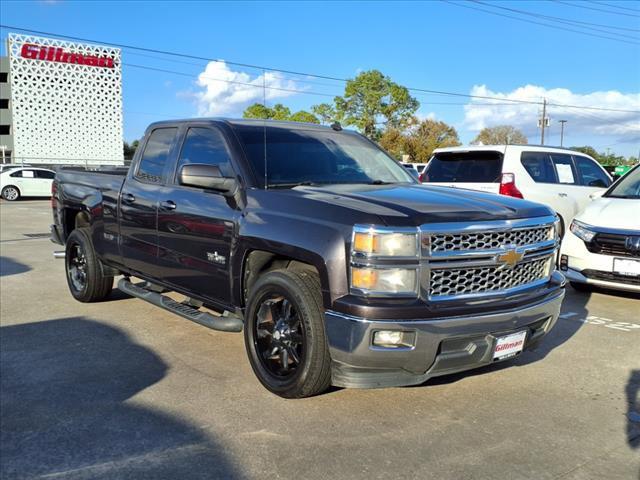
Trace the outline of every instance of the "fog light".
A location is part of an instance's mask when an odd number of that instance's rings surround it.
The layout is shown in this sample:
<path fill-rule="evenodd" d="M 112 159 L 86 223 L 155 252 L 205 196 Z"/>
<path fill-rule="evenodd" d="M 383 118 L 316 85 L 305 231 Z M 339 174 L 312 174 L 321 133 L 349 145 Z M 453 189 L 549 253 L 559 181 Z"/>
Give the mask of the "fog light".
<path fill-rule="evenodd" d="M 565 271 L 569 270 L 568 269 L 568 256 L 566 255 L 561 255 L 560 260 L 560 270 Z"/>
<path fill-rule="evenodd" d="M 388 348 L 409 347 L 413 347 L 415 343 L 415 333 L 413 332 L 383 330 L 374 332 L 373 339 L 373 345 L 375 346 Z"/>

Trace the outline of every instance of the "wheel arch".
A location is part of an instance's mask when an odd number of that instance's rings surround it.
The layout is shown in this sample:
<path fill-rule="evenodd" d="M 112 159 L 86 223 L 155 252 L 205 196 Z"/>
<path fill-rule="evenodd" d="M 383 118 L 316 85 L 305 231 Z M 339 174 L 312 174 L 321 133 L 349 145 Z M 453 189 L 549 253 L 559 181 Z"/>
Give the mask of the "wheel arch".
<path fill-rule="evenodd" d="M 235 293 L 236 301 L 242 308 L 246 307 L 247 296 L 251 288 L 262 274 L 279 269 L 285 269 L 299 271 L 309 271 L 318 275 L 321 285 L 321 292 L 325 308 L 329 308 L 331 301 L 327 270 L 322 257 L 312 252 L 297 249 L 295 255 L 292 251 L 287 252 L 276 248 L 262 248 L 247 249 L 242 258 L 242 262 L 238 271 L 240 272 Z"/>

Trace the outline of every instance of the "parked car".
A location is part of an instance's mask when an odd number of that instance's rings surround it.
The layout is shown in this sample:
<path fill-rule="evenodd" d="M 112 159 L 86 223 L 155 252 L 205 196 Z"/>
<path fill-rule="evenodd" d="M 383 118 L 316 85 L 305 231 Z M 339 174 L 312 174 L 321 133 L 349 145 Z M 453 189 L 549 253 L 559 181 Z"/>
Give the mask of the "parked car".
<path fill-rule="evenodd" d="M 60 169 L 54 182 L 52 239 L 66 248 L 56 256 L 64 257 L 68 286 L 73 297 L 82 303 L 103 300 L 112 289 L 114 276 L 124 275 L 117 286 L 127 293 L 213 329 L 244 332 L 246 351 L 255 374 L 267 389 L 284 397 L 306 397 L 323 391 L 331 385 L 362 388 L 419 384 L 433 377 L 506 360 L 539 343 L 556 323 L 564 294 L 564 277 L 554 269 L 559 242 L 557 217 L 546 205 L 477 192 L 422 186 L 381 149 L 361 135 L 339 128 L 273 121 L 196 119 L 155 123 L 148 128 L 128 172 Z M 162 294 L 173 290 L 189 298 L 181 304 Z M 217 316 L 202 310 L 202 305 L 221 313 Z M 144 279 L 146 283 L 133 283 L 131 276 Z"/>
<path fill-rule="evenodd" d="M 414 167 L 418 173 L 421 173 L 423 171 L 427 164 L 425 163 L 405 163 L 405 165 L 410 165 Z"/>
<path fill-rule="evenodd" d="M 47 197 L 51 195 L 51 186 L 56 172 L 52 170 L 30 167 L 19 167 L 8 169 L 0 174 L 0 190 L 2 198 L 8 201 L 15 201 L 22 197 Z"/>
<path fill-rule="evenodd" d="M 5 164 L 0 164 L 0 174 L 10 169 L 13 169 L 27 166 L 31 166 L 32 165 L 24 164 L 25 165 L 19 164 L 7 163 Z"/>
<path fill-rule="evenodd" d="M 579 290 L 588 290 L 593 286 L 601 286 L 621 290 L 640 292 L 640 222 L 637 215 L 640 210 L 640 166 L 636 166 L 633 170 L 626 174 L 599 198 L 597 198 L 575 217 L 563 242 L 560 266 L 573 286 Z"/>
<path fill-rule="evenodd" d="M 566 149 L 531 145 L 498 145 L 496 146 L 473 146 L 436 149 L 432 158 L 424 170 L 421 181 L 434 185 L 438 185 L 470 189 L 520 198 L 542 203 L 551 207 L 561 217 L 562 233 L 578 212 L 585 208 L 590 201 L 590 194 L 608 188 L 612 182 L 610 175 L 592 158 L 582 153 Z"/>
<path fill-rule="evenodd" d="M 400 164 L 411 174 L 413 178 L 418 179 L 419 179 L 419 173 L 417 169 L 411 164 L 405 163 Z"/>

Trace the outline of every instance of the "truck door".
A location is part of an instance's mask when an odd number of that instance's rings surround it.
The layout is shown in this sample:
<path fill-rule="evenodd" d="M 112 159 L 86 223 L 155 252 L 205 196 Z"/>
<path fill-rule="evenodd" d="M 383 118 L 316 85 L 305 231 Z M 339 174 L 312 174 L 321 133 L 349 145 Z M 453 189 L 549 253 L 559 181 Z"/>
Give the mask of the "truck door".
<path fill-rule="evenodd" d="M 175 145 L 178 128 L 174 127 L 154 129 L 148 137 L 139 160 L 127 177 L 123 185 L 119 200 L 120 238 L 120 248 L 123 264 L 133 271 L 138 272 L 148 277 L 158 278 L 157 261 L 158 248 L 157 237 L 157 211 L 159 194 L 162 186 L 166 181 L 171 155 Z"/>
<path fill-rule="evenodd" d="M 158 215 L 159 261 L 164 281 L 173 285 L 186 292 L 192 292 L 211 299 L 220 306 L 229 305 L 231 296 L 230 257 L 235 225 L 240 213 L 233 200 L 217 192 L 199 188 L 179 185 L 178 180 L 181 167 L 187 164 L 205 164 L 218 166 L 223 176 L 230 177 L 236 176 L 229 147 L 222 131 L 214 126 L 191 126 L 186 132 L 173 177 L 161 191 Z"/>

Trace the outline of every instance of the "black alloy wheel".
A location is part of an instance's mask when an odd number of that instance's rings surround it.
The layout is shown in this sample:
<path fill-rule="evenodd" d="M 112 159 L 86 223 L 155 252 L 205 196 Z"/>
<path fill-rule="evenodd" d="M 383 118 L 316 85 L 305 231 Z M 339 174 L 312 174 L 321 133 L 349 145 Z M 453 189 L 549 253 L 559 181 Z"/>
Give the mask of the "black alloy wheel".
<path fill-rule="evenodd" d="M 324 319 L 324 308 L 319 277 L 315 272 L 280 269 L 263 273 L 251 288 L 247 300 L 244 331 L 245 345 L 252 368 L 262 385 L 273 393 L 285 398 L 299 398 L 313 396 L 326 390 L 331 385 L 331 359 L 325 332 Z"/>
<path fill-rule="evenodd" d="M 111 293 L 113 285 L 113 276 L 103 275 L 103 267 L 94 251 L 89 228 L 84 227 L 74 229 L 66 240 L 65 257 L 65 265 L 67 281 L 70 292 L 76 300 L 87 303 L 103 300 Z"/>
<path fill-rule="evenodd" d="M 285 378 L 290 377 L 294 374 L 304 358 L 304 327 L 297 313 L 290 300 L 283 296 L 272 293 L 267 293 L 260 303 L 255 324 L 254 341 L 256 350 L 260 360 L 265 369 L 275 376 Z"/>
<path fill-rule="evenodd" d="M 85 291 L 87 287 L 87 260 L 82 246 L 78 243 L 73 243 L 69 249 L 69 254 L 67 272 L 70 287 L 78 293 L 81 293 Z"/>

